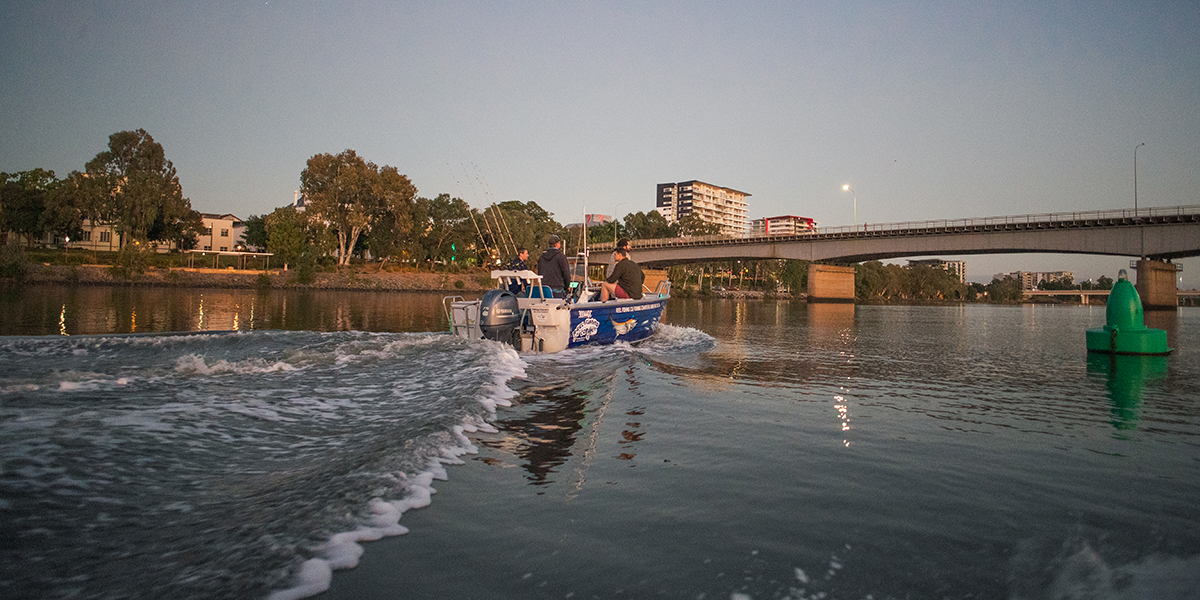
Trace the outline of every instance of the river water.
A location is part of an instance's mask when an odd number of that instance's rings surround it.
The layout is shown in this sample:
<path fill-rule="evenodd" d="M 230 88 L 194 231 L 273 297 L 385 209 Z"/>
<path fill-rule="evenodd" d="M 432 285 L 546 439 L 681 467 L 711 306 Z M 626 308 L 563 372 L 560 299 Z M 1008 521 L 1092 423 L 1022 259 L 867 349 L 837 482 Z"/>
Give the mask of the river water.
<path fill-rule="evenodd" d="M 641 345 L 575 349 L 549 356 L 521 356 L 498 343 L 466 343 L 430 332 L 445 328 L 440 294 L 326 293 L 47 287 L 0 290 L 0 449 L 0 598 L 290 598 L 326 591 L 322 598 L 853 598 L 1198 598 L 1200 585 L 1200 313 L 1192 308 L 1153 317 L 1178 350 L 1166 359 L 1087 356 L 1083 331 L 1104 323 L 1103 306 L 849 306 L 726 300 L 671 300 L 659 332 Z M 189 330 L 191 335 L 107 335 Z"/>

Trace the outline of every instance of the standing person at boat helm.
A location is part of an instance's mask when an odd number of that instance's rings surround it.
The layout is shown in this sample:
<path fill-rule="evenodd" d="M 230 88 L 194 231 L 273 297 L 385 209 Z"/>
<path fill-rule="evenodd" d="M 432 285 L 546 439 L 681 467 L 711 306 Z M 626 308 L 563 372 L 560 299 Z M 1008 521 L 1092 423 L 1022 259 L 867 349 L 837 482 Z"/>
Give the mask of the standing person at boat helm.
<path fill-rule="evenodd" d="M 601 282 L 601 302 L 607 301 L 611 298 L 628 299 L 640 299 L 644 296 L 642 290 L 645 278 L 643 271 L 637 263 L 630 259 L 628 251 L 618 248 L 613 251 L 615 264 L 612 272 L 605 282 Z"/>
<path fill-rule="evenodd" d="M 561 251 L 561 239 L 556 235 L 551 234 L 548 239 L 548 249 L 538 258 L 538 272 L 542 278 L 542 285 L 550 288 L 556 298 L 566 298 L 566 284 L 571 281 L 570 267 L 567 258 Z"/>

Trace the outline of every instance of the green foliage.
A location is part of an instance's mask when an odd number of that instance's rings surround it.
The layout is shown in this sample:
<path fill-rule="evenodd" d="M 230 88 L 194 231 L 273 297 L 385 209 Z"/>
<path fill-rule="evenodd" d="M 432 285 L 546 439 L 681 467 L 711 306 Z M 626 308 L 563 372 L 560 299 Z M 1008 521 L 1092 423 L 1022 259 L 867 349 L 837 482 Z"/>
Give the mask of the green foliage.
<path fill-rule="evenodd" d="M 967 287 L 952 274 L 944 270 L 923 265 L 908 267 L 891 264 L 886 265 L 879 261 L 870 261 L 855 265 L 856 275 L 856 298 L 861 301 L 913 300 L 964 300 L 967 294 Z"/>
<path fill-rule="evenodd" d="M 471 223 L 472 211 L 464 201 L 458 198 L 452 198 L 447 194 L 441 194 L 433 199 L 417 198 L 414 212 L 417 222 L 427 224 L 418 239 L 424 259 L 430 261 L 430 271 L 439 262 L 451 262 L 457 248 L 461 246 L 464 251 L 471 241 L 478 238 Z"/>
<path fill-rule="evenodd" d="M 347 265 L 360 235 L 382 219 L 402 235 L 412 224 L 411 216 L 416 189 L 406 176 L 400 174 L 395 167 L 387 166 L 380 167 L 359 157 L 355 151 L 348 149 L 337 155 L 319 154 L 311 157 L 301 175 L 302 191 L 308 203 L 307 210 L 312 212 L 314 220 L 327 222 L 337 238 L 337 253 L 340 265 Z"/>
<path fill-rule="evenodd" d="M 1023 296 L 1020 282 L 1009 275 L 1002 279 L 994 279 L 987 287 L 987 291 L 989 302 L 995 303 L 1008 304 L 1019 302 Z"/>
<path fill-rule="evenodd" d="M 300 258 L 313 244 L 313 233 L 310 229 L 310 223 L 308 215 L 290 206 L 287 206 L 276 210 L 264 218 L 264 225 L 266 229 L 267 237 L 266 249 L 273 254 L 276 261 L 282 261 L 285 270 L 292 264 L 297 262 Z"/>
<path fill-rule="evenodd" d="M 318 266 L 315 260 L 309 254 L 305 254 L 297 261 L 294 272 L 293 281 L 300 284 L 309 284 L 314 281 Z"/>
<path fill-rule="evenodd" d="M 22 248 L 15 244 L 7 244 L 0 247 L 0 278 L 11 279 L 18 281 L 24 280 L 28 273 L 30 266 L 30 262 Z"/>
<path fill-rule="evenodd" d="M 456 280 L 454 283 L 454 287 L 457 289 L 461 289 L 465 288 L 465 283 L 461 280 Z"/>
<path fill-rule="evenodd" d="M 151 245 L 135 241 L 122 247 L 117 253 L 111 272 L 117 278 L 132 280 L 140 278 L 145 272 L 149 264 L 149 256 L 155 252 Z"/>
<path fill-rule="evenodd" d="M 623 236 L 632 239 L 651 239 L 675 237 L 679 228 L 673 228 L 657 210 L 652 210 L 647 213 L 640 212 L 627 214 L 624 218 Z"/>
<path fill-rule="evenodd" d="M 252 215 L 243 222 L 245 226 L 244 235 L 245 242 L 248 248 L 258 252 L 268 247 L 268 236 L 265 216 L 256 215 Z"/>
<path fill-rule="evenodd" d="M 268 273 L 264 272 L 257 277 L 255 284 L 256 289 L 263 290 L 271 289 L 273 286 L 273 282 L 271 277 Z"/>
<path fill-rule="evenodd" d="M 26 236 L 30 246 L 48 231 L 47 205 L 58 183 L 54 176 L 54 172 L 38 168 L 33 170 L 15 173 L 0 173 L 0 230 L 7 229 Z"/>
<path fill-rule="evenodd" d="M 691 236 L 716 235 L 720 233 L 720 226 L 703 220 L 698 214 L 693 212 L 686 215 L 677 221 L 678 235 L 686 237 Z"/>
<path fill-rule="evenodd" d="M 71 202 L 92 218 L 92 222 L 113 223 L 118 233 L 133 241 L 167 241 L 178 242 L 197 233 L 201 223 L 199 214 L 191 208 L 190 201 L 183 197 L 178 177 L 171 161 L 167 160 L 163 148 L 143 129 L 114 133 L 109 138 L 108 150 L 98 153 L 85 167 L 86 175 L 71 174 L 76 184 L 72 187 Z M 91 181 L 86 186 L 77 180 L 86 178 Z"/>

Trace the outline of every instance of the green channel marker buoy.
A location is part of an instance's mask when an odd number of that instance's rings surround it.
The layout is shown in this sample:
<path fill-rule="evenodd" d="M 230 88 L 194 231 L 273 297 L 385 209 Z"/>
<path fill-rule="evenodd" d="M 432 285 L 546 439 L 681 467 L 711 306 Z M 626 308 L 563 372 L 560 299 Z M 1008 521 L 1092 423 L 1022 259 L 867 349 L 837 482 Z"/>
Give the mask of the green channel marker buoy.
<path fill-rule="evenodd" d="M 1147 328 L 1144 324 L 1143 306 L 1136 288 L 1128 280 L 1126 271 L 1122 269 L 1109 295 L 1106 310 L 1106 325 L 1102 328 L 1086 330 L 1087 348 L 1089 352 L 1096 352 L 1127 355 L 1167 355 L 1174 349 L 1168 347 L 1166 330 Z"/>

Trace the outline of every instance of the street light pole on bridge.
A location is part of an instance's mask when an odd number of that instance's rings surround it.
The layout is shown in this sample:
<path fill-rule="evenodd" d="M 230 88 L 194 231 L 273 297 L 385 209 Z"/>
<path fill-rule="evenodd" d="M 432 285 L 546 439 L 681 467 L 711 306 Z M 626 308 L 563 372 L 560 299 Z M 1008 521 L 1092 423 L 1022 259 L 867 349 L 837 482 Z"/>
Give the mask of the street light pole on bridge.
<path fill-rule="evenodd" d="M 856 228 L 857 223 L 856 208 L 856 195 L 854 191 L 850 187 L 847 183 L 843 187 L 843 191 L 849 191 L 852 195 L 854 203 L 854 209 L 853 216 L 854 220 L 853 224 Z"/>
<path fill-rule="evenodd" d="M 1137 149 L 1145 145 L 1144 142 L 1135 146 L 1134 157 L 1134 183 L 1135 215 L 1137 219 L 1138 203 L 1137 165 Z M 1141 233 L 1141 258 L 1145 259 L 1144 244 L 1144 228 L 1140 227 Z"/>

